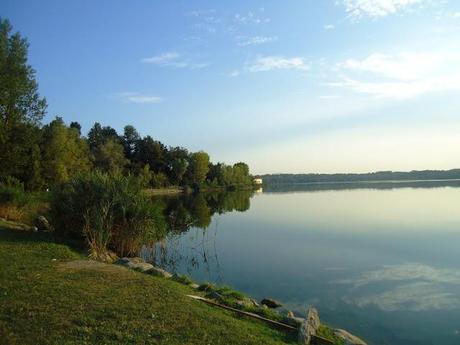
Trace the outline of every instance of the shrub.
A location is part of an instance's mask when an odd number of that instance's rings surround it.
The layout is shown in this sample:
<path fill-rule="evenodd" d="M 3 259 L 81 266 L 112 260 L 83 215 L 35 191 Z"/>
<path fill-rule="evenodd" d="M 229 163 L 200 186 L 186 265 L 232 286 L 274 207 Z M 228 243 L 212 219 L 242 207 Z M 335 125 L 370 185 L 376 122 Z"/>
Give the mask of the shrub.
<path fill-rule="evenodd" d="M 24 217 L 24 208 L 29 201 L 28 195 L 24 192 L 24 185 L 20 181 L 16 179 L 11 177 L 6 177 L 0 184 L 0 217 L 15 221 L 22 221 Z"/>
<path fill-rule="evenodd" d="M 12 177 L 8 177 L 3 180 L 5 181 L 0 182 L 0 203 L 5 204 L 12 205 L 20 207 L 25 205 L 28 200 L 27 195 L 24 190 L 24 185 L 18 180 Z"/>
<path fill-rule="evenodd" d="M 140 180 L 132 176 L 124 176 L 120 174 L 107 174 L 96 172 L 91 174 L 78 176 L 57 188 L 53 192 L 51 203 L 51 217 L 57 233 L 65 237 L 84 238 L 88 243 L 91 257 L 98 258 L 104 257 L 108 248 L 121 256 L 136 255 L 142 244 L 152 242 L 165 233 L 160 209 L 147 199 L 142 193 Z"/>

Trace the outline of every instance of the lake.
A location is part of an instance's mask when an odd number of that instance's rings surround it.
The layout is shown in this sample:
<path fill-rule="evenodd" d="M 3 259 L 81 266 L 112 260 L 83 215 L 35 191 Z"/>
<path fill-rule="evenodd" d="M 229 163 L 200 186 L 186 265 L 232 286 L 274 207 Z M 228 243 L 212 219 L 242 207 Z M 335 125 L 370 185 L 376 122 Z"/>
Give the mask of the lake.
<path fill-rule="evenodd" d="M 273 187 L 258 193 L 230 193 L 218 195 L 184 196 L 168 197 L 166 201 L 170 235 L 153 248 L 144 248 L 143 256 L 171 271 L 187 274 L 200 283 L 207 281 L 230 286 L 257 299 L 269 297 L 282 301 L 284 307 L 304 317 L 308 305 L 319 309 L 321 320 L 333 326 L 346 329 L 375 345 L 386 344 L 397 345 L 460 344 L 460 181 L 431 181 L 425 182 L 329 184 L 284 186 Z"/>

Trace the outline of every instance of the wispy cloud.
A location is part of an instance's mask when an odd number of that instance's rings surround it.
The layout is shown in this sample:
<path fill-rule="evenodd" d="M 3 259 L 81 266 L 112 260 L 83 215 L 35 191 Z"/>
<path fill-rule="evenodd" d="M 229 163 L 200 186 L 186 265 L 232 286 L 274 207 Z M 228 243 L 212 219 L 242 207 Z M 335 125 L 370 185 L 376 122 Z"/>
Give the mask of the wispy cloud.
<path fill-rule="evenodd" d="M 364 17 L 376 18 L 383 17 L 393 14 L 399 13 L 406 11 L 410 8 L 428 1 L 426 0 L 342 0 L 346 11 L 349 17 L 353 20 L 358 20 Z"/>
<path fill-rule="evenodd" d="M 163 98 L 159 96 L 155 95 L 149 95 L 141 94 L 134 92 L 122 92 L 115 95 L 124 102 L 133 103 L 143 104 L 148 103 L 155 104 L 163 102 Z"/>
<path fill-rule="evenodd" d="M 241 46 L 259 45 L 276 41 L 278 40 L 278 36 L 257 36 L 249 37 L 239 36 L 238 38 L 237 36 L 238 45 Z"/>
<path fill-rule="evenodd" d="M 328 100 L 337 99 L 341 97 L 342 96 L 336 95 L 321 95 L 320 94 L 319 99 L 324 100 Z"/>
<path fill-rule="evenodd" d="M 425 53 L 404 52 L 397 54 L 386 54 L 374 53 L 363 59 L 349 59 L 337 65 L 343 76 L 339 82 L 329 83 L 330 86 L 347 88 L 355 92 L 373 95 L 377 97 L 400 99 L 405 99 L 421 95 L 430 92 L 456 90 L 460 89 L 460 53 L 445 52 Z"/>
<path fill-rule="evenodd" d="M 255 13 L 251 11 L 247 12 L 249 13 L 244 14 L 236 13 L 234 17 L 234 21 L 241 24 L 257 24 L 268 23 L 272 20 L 271 19 L 260 14 Z M 262 7 L 258 12 L 261 13 L 265 12 L 264 11 Z"/>
<path fill-rule="evenodd" d="M 298 57 L 288 58 L 280 56 L 266 56 L 257 58 L 252 64 L 247 67 L 247 70 L 251 72 L 261 72 L 275 70 L 295 70 L 306 71 L 310 69 L 309 65 L 306 62 L 303 57 Z"/>
<path fill-rule="evenodd" d="M 327 30 L 331 30 L 335 29 L 335 26 L 332 24 L 326 24 L 328 25 L 324 25 L 324 29 Z"/>
<path fill-rule="evenodd" d="M 233 77 L 238 77 L 240 75 L 240 71 L 236 69 L 232 71 L 228 74 L 228 76 Z"/>
<path fill-rule="evenodd" d="M 207 67 L 209 65 L 206 63 L 193 63 L 188 60 L 183 58 L 179 53 L 175 52 L 167 52 L 155 56 L 141 59 L 141 62 L 149 64 L 154 64 L 162 67 L 181 68 L 186 68 L 195 69 Z"/>

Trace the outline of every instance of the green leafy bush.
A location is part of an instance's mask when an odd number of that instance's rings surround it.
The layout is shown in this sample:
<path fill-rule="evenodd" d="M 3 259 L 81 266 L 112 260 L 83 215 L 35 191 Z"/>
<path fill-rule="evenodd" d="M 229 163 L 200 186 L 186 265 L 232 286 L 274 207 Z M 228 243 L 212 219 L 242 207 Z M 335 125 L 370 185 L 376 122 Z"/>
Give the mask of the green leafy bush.
<path fill-rule="evenodd" d="M 139 179 L 132 176 L 124 176 L 120 174 L 108 174 L 96 172 L 91 174 L 75 177 L 68 182 L 53 190 L 51 205 L 51 218 L 57 233 L 65 237 L 74 237 L 85 238 L 90 248 L 91 256 L 99 259 L 103 259 L 108 249 L 114 251 L 117 255 L 124 256 L 136 255 L 142 244 L 152 242 L 162 236 L 165 229 L 161 212 L 159 208 L 143 195 Z"/>
<path fill-rule="evenodd" d="M 24 190 L 24 184 L 18 180 L 12 177 L 6 177 L 0 184 L 0 204 L 8 204 L 16 206 L 23 206 L 28 202 L 28 197 Z"/>

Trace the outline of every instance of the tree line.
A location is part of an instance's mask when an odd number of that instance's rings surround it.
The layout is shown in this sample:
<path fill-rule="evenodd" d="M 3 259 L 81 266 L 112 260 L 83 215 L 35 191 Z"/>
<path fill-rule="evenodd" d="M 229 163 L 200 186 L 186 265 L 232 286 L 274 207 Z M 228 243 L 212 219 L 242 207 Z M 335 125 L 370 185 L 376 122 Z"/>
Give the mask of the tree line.
<path fill-rule="evenodd" d="M 345 182 L 363 182 L 386 181 L 399 181 L 422 180 L 439 180 L 460 179 L 460 169 L 453 169 L 449 170 L 426 170 L 403 172 L 387 171 L 383 171 L 368 173 L 347 173 L 325 174 L 268 174 L 262 176 L 264 183 L 269 185 L 282 184 L 311 183 Z"/>
<path fill-rule="evenodd" d="M 12 33 L 12 28 L 8 20 L 0 19 L 0 181 L 4 181 L 12 178 L 21 181 L 28 190 L 41 190 L 67 181 L 75 176 L 96 170 L 104 172 L 139 176 L 145 187 L 158 188 L 173 186 L 190 187 L 194 189 L 211 188 L 237 189 L 252 186 L 253 180 L 247 164 L 242 162 L 231 165 L 220 163 L 213 164 L 205 151 L 191 152 L 180 146 L 168 146 L 150 136 L 141 136 L 133 126 L 129 125 L 124 127 L 123 133 L 119 133 L 113 128 L 96 122 L 86 135 L 82 135 L 81 126 L 78 122 L 65 123 L 61 117 L 57 117 L 45 126 L 41 122 L 46 113 L 47 105 L 46 99 L 39 94 L 34 70 L 27 62 L 28 42 L 18 33 Z"/>

